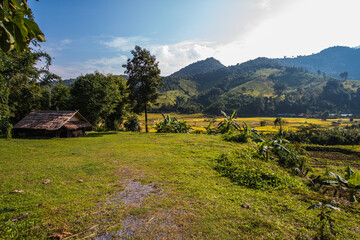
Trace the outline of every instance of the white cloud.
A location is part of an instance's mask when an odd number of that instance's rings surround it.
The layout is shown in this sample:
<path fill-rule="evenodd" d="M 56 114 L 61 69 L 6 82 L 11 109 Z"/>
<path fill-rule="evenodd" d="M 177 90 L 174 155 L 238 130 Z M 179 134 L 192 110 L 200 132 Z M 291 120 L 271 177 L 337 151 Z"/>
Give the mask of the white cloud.
<path fill-rule="evenodd" d="M 60 76 L 64 79 L 73 78 L 90 73 L 97 71 L 104 74 L 112 74 L 119 75 L 124 73 L 124 69 L 122 68 L 122 64 L 126 63 L 127 57 L 122 55 L 117 56 L 109 58 L 91 59 L 83 63 L 79 62 L 74 62 L 69 65 L 64 66 L 55 64 L 55 65 L 50 66 L 50 70 L 54 73 Z"/>
<path fill-rule="evenodd" d="M 113 37 L 112 40 L 108 41 L 100 41 L 100 43 L 108 47 L 115 49 L 119 51 L 129 51 L 133 49 L 135 45 L 141 45 L 149 41 L 148 39 L 140 36 L 135 36 L 137 37 Z"/>
<path fill-rule="evenodd" d="M 70 39 L 63 39 L 62 41 L 61 39 L 61 44 L 65 45 L 68 44 L 72 43 L 72 40 Z"/>

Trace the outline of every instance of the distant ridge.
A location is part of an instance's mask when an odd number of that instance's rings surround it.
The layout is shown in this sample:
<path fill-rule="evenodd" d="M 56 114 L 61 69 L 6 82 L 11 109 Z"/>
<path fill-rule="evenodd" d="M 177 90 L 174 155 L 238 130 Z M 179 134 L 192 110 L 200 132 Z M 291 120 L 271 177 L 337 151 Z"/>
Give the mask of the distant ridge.
<path fill-rule="evenodd" d="M 171 75 L 170 76 L 192 75 L 197 74 L 201 74 L 214 71 L 219 69 L 225 67 L 221 62 L 216 59 L 212 57 L 211 57 L 204 60 L 198 61 L 187 66 L 174 73 Z"/>
<path fill-rule="evenodd" d="M 307 56 L 299 56 L 295 58 L 288 58 L 274 59 L 279 63 L 285 66 L 290 66 L 301 67 L 315 74 L 320 70 L 321 74 L 325 73 L 326 75 L 338 78 L 341 72 L 348 71 L 348 79 L 360 80 L 360 47 L 353 48 L 341 46 L 336 46 L 325 49 L 318 53 Z"/>

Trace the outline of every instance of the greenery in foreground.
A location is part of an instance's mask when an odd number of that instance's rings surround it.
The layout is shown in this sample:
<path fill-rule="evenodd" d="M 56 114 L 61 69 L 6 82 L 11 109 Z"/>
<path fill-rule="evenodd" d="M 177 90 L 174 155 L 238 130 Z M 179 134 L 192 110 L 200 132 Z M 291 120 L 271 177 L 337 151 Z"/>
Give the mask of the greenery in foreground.
<path fill-rule="evenodd" d="M 241 144 L 222 141 L 219 135 L 122 133 L 90 133 L 88 137 L 68 139 L 16 139 L 10 140 L 0 139 L 0 150 L 2 157 L 0 164 L 0 236 L 6 239 L 12 238 L 23 239 L 43 239 L 64 232 L 79 234 L 75 238 L 81 238 L 115 232 L 122 228 L 118 223 L 130 216 L 151 224 L 151 228 L 146 226 L 137 231 L 133 237 L 143 239 L 152 239 L 162 235 L 171 240 L 176 237 L 202 239 L 310 239 L 317 235 L 322 223 L 318 221 L 318 211 L 306 209 L 319 202 L 330 203 L 343 210 L 332 213 L 331 217 L 336 220 L 336 239 L 356 239 L 360 232 L 359 208 L 357 203 L 351 203 L 322 195 L 307 188 L 302 179 L 294 176 L 295 188 L 262 188 L 254 189 L 232 182 L 215 170 L 217 164 L 215 160 L 225 152 L 231 155 L 235 150 L 241 153 L 241 149 L 251 147 L 253 143 Z M 155 187 L 160 194 L 150 194 L 141 205 L 125 205 L 110 201 L 126 188 L 125 180 L 136 181 Z M 333 172 L 338 172 L 345 168 L 349 162 L 326 161 Z M 314 173 L 325 172 L 325 168 L 317 166 Z M 271 170 L 280 175 L 279 167 L 273 166 Z M 25 193 L 11 194 L 13 190 L 23 190 Z M 12 222 L 26 213 L 28 217 Z M 45 179 L 53 180 L 48 184 L 42 184 Z M 286 178 L 291 176 L 284 172 L 281 178 Z M 355 171 L 359 171 L 358 165 L 353 163 Z M 256 159 L 251 159 L 256 167 Z"/>

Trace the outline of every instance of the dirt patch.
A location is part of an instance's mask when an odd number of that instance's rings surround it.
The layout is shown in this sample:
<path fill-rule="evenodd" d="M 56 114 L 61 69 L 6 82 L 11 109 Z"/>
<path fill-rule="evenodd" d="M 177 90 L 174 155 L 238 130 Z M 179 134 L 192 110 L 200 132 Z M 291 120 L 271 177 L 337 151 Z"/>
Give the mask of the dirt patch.
<path fill-rule="evenodd" d="M 121 206 L 124 212 L 124 218 L 117 222 L 104 218 L 101 229 L 97 229 L 99 234 L 94 238 L 97 240 L 122 239 L 184 239 L 183 224 L 191 221 L 193 214 L 183 210 L 157 208 L 155 209 L 150 207 L 149 202 L 145 202 L 150 197 L 156 201 L 166 196 L 162 189 L 156 186 L 156 184 L 143 184 L 140 180 L 129 179 L 127 180 L 123 180 L 124 190 L 114 196 L 106 202 L 102 208 L 106 208 L 108 206 Z M 113 230 L 105 230 L 107 229 L 115 229 Z"/>
<path fill-rule="evenodd" d="M 141 205 L 142 201 L 146 199 L 150 194 L 160 194 L 161 191 L 153 186 L 149 185 L 142 185 L 141 182 L 133 181 L 129 181 L 131 182 L 128 182 L 125 189 L 119 194 L 115 197 L 107 201 L 106 200 L 106 204 L 116 204 L 125 205 L 132 204 L 137 206 Z"/>
<path fill-rule="evenodd" d="M 97 240 L 120 239 L 152 239 L 156 240 L 165 239 L 185 239 L 182 230 L 182 224 L 175 224 L 175 219 L 179 220 L 182 216 L 187 215 L 186 211 L 179 211 L 169 210 L 167 211 L 161 210 L 151 215 L 139 217 L 131 215 L 126 217 L 122 222 L 122 227 L 120 230 L 101 235 L 96 238 Z"/>

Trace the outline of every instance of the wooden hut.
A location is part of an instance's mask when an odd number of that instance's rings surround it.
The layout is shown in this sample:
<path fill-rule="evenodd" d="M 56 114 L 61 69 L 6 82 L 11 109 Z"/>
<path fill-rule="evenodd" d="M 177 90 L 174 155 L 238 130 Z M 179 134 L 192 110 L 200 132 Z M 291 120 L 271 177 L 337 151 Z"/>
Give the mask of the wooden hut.
<path fill-rule="evenodd" d="M 34 111 L 14 125 L 13 131 L 15 136 L 38 137 L 65 137 L 63 138 L 80 136 L 85 134 L 85 130 L 92 130 L 92 125 L 77 111 Z"/>

